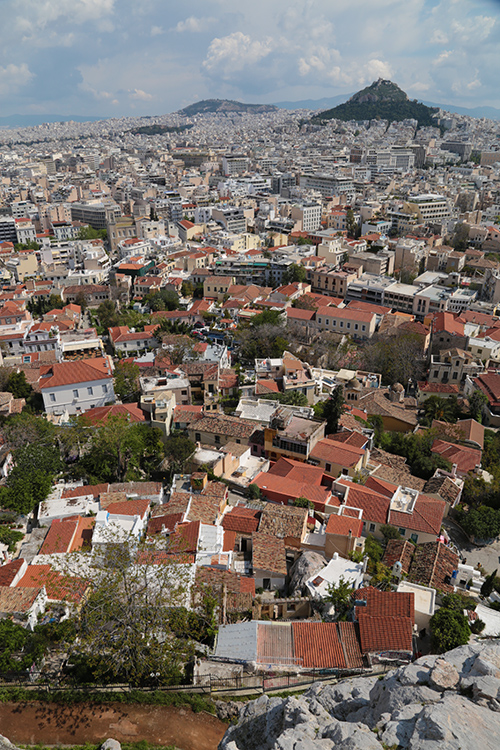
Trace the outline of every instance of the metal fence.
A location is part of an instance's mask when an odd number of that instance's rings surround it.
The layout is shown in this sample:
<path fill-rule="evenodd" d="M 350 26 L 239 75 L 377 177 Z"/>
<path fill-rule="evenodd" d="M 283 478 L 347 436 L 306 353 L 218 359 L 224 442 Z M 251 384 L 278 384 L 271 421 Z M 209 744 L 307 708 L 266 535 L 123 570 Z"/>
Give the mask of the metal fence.
<path fill-rule="evenodd" d="M 0 689 L 19 688 L 35 691 L 39 690 L 54 693 L 69 691 L 90 695 L 100 692 L 128 693 L 135 690 L 146 693 L 155 691 L 168 692 L 185 692 L 205 694 L 260 693 L 291 690 L 310 685 L 315 682 L 336 680 L 352 676 L 372 675 L 370 670 L 357 669 L 329 670 L 313 669 L 297 673 L 269 672 L 259 674 L 237 675 L 229 677 L 221 677 L 209 674 L 197 678 L 195 684 L 183 685 L 164 685 L 152 683 L 146 686 L 136 687 L 124 683 L 107 685 L 101 684 L 76 685 L 68 681 L 60 674 L 42 675 L 36 680 L 10 675 L 0 675 Z"/>

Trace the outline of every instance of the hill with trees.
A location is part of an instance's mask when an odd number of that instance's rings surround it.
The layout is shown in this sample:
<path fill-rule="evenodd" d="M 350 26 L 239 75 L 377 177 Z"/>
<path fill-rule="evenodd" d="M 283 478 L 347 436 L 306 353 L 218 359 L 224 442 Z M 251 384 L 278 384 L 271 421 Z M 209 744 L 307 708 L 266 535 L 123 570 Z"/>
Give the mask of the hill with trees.
<path fill-rule="evenodd" d="M 256 114 L 267 113 L 277 111 L 279 108 L 274 105 L 249 104 L 231 100 L 211 99 L 198 101 L 190 105 L 179 111 L 179 115 L 192 116 L 199 114 L 206 114 L 210 113 L 219 114 L 249 113 Z"/>
<path fill-rule="evenodd" d="M 419 127 L 438 125 L 433 116 L 438 110 L 427 106 L 416 100 L 410 100 L 405 92 L 394 83 L 383 79 L 379 79 L 369 86 L 353 95 L 348 101 L 333 108 L 320 113 L 312 118 L 312 122 L 320 123 L 332 119 L 336 119 L 344 121 L 363 121 L 375 119 L 384 119 L 390 122 L 411 119 L 417 120 Z"/>

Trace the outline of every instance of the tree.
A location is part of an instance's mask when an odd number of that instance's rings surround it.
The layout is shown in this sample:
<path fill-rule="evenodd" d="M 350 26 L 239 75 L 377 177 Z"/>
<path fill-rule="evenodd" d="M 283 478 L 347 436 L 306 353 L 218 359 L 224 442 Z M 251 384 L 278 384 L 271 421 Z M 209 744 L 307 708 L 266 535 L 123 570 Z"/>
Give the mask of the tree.
<path fill-rule="evenodd" d="M 118 326 L 119 324 L 119 314 L 115 302 L 111 300 L 106 300 L 101 303 L 97 309 L 97 315 L 100 325 L 105 329 Z"/>
<path fill-rule="evenodd" d="M 456 422 L 459 409 L 456 397 L 445 398 L 433 395 L 425 400 L 424 407 L 425 423 L 431 425 L 433 420 L 443 421 L 451 423 Z"/>
<path fill-rule="evenodd" d="M 442 653 L 468 643 L 471 633 L 467 619 L 461 612 L 443 607 L 441 607 L 430 619 L 432 650 L 438 653 Z"/>
<path fill-rule="evenodd" d="M 179 296 L 173 291 L 163 289 L 153 293 L 145 297 L 145 302 L 148 304 L 151 311 L 172 311 L 179 308 Z"/>
<path fill-rule="evenodd" d="M 259 499 L 261 495 L 261 493 L 260 489 L 257 484 L 253 483 L 251 483 L 248 487 L 248 494 L 250 499 Z"/>
<path fill-rule="evenodd" d="M 303 266 L 293 263 L 286 269 L 286 270 L 283 274 L 282 280 L 284 285 L 296 282 L 305 282 L 307 278 L 307 274 L 306 270 Z"/>
<path fill-rule="evenodd" d="M 363 369 L 373 372 L 381 373 L 383 382 L 391 385 L 397 382 L 406 385 L 411 377 L 414 383 L 421 379 L 426 366 L 423 356 L 423 347 L 422 340 L 418 334 L 406 333 L 397 333 L 396 335 L 380 337 L 380 335 L 374 336 L 371 343 L 363 350 Z"/>
<path fill-rule="evenodd" d="M 326 434 L 332 434 L 338 432 L 338 424 L 341 416 L 344 410 L 344 395 L 342 386 L 337 386 L 328 400 L 321 402 L 321 409 L 318 403 L 315 409 L 315 413 L 318 418 L 326 420 L 326 426 L 325 430 Z"/>
<path fill-rule="evenodd" d="M 397 528 L 389 524 L 385 524 L 380 527 L 380 530 L 386 540 L 396 539 L 394 540 L 401 539 L 401 535 Z"/>
<path fill-rule="evenodd" d="M 32 392 L 32 386 L 28 383 L 24 371 L 10 373 L 6 386 L 6 391 L 11 392 L 16 399 L 22 399 L 20 398 L 28 399 Z"/>
<path fill-rule="evenodd" d="M 346 226 L 348 235 L 353 238 L 358 238 L 360 234 L 360 229 L 358 223 L 356 222 L 353 210 L 349 208 L 346 213 Z"/>
<path fill-rule="evenodd" d="M 153 673 L 156 684 L 178 683 L 182 680 L 184 667 L 194 654 L 192 640 L 184 633 L 175 633 L 171 623 L 172 612 L 190 602 L 190 588 L 191 565 L 183 561 L 177 545 L 170 551 L 171 545 L 163 536 L 140 543 L 133 537 L 119 544 L 114 543 L 113 533 L 101 540 L 100 554 L 93 556 L 88 576 L 93 582 L 92 591 L 77 617 L 76 624 L 78 639 L 69 660 L 86 671 L 91 679 L 106 682 L 125 681 L 134 686 L 150 684 Z"/>
<path fill-rule="evenodd" d="M 134 363 L 123 361 L 118 361 L 115 366 L 114 379 L 114 390 L 118 397 L 123 401 L 132 398 L 136 399 L 140 389 L 139 380 L 140 370 L 139 366 Z"/>
<path fill-rule="evenodd" d="M 464 529 L 469 536 L 479 539 L 489 539 L 497 537 L 500 533 L 500 510 L 483 505 L 479 507 L 470 509 L 468 513 L 459 513 L 458 519 Z"/>
<path fill-rule="evenodd" d="M 480 594 L 486 598 L 490 596 L 494 589 L 495 581 L 497 571 L 495 568 L 495 571 L 487 576 L 481 587 Z"/>
<path fill-rule="evenodd" d="M 107 230 L 103 229 L 97 230 L 90 226 L 86 226 L 81 228 L 77 239 L 83 240 L 87 240 L 100 239 L 103 241 L 107 241 Z"/>
<path fill-rule="evenodd" d="M 351 582 L 340 576 L 337 584 L 330 583 L 327 588 L 327 593 L 324 598 L 326 602 L 328 602 L 334 606 L 335 610 L 335 619 L 338 620 L 343 618 L 347 613 L 350 607 L 351 598 L 353 591 Z"/>
<path fill-rule="evenodd" d="M 477 603 L 472 597 L 457 592 L 445 595 L 442 599 L 442 607 L 460 612 L 463 612 L 464 609 L 475 610 Z"/>
<path fill-rule="evenodd" d="M 469 410 L 471 418 L 474 419 L 480 423 L 482 423 L 483 411 L 488 402 L 488 398 L 485 393 L 480 390 L 475 390 L 469 398 Z"/>
<path fill-rule="evenodd" d="M 79 464 L 79 472 L 92 484 L 118 482 L 149 479 L 152 472 L 158 469 L 164 454 L 161 431 L 144 423 L 130 424 L 126 416 L 112 416 L 102 425 L 94 430 L 90 439 L 90 443 Z"/>
<path fill-rule="evenodd" d="M 166 460 L 169 466 L 171 473 L 182 473 L 188 460 L 193 454 L 196 449 L 196 445 L 185 434 L 173 432 L 166 438 L 164 451 Z"/>
<path fill-rule="evenodd" d="M 307 498 L 303 496 L 294 499 L 292 504 L 296 507 L 311 509 L 314 509 L 314 503 Z"/>

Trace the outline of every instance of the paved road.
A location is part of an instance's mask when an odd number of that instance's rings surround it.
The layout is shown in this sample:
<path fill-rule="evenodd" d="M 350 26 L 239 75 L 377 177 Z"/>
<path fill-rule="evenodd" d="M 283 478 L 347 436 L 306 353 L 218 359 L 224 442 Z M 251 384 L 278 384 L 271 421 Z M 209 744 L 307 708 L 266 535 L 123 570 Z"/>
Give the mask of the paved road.
<path fill-rule="evenodd" d="M 484 547 L 479 547 L 471 544 L 465 535 L 457 525 L 448 517 L 443 523 L 450 537 L 459 550 L 462 557 L 466 558 L 466 563 L 475 567 L 480 563 L 482 568 L 488 573 L 496 569 L 500 570 L 500 539 L 496 540 Z"/>

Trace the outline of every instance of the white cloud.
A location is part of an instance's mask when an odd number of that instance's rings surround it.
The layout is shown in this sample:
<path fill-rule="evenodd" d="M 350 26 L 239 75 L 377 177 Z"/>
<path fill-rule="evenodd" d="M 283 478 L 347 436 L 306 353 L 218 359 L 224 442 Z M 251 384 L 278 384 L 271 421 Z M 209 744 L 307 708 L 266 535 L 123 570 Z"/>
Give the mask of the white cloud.
<path fill-rule="evenodd" d="M 162 27 L 160 26 L 152 25 L 150 33 L 151 37 L 153 37 L 164 34 L 165 33 Z"/>
<path fill-rule="evenodd" d="M 4 95 L 16 92 L 30 81 L 35 76 L 29 69 L 28 65 L 24 63 L 17 65 L 11 63 L 4 67 L 0 67 L 0 94 Z"/>
<path fill-rule="evenodd" d="M 129 98 L 133 100 L 148 101 L 153 99 L 152 95 L 138 88 L 128 91 Z"/>
<path fill-rule="evenodd" d="M 262 41 L 255 40 L 239 31 L 225 37 L 213 39 L 209 46 L 206 58 L 202 65 L 207 71 L 218 73 L 222 78 L 231 76 L 236 71 L 240 71 L 249 66 L 256 64 L 268 56 L 277 44 L 270 37 Z"/>
<path fill-rule="evenodd" d="M 216 19 L 212 17 L 199 18 L 191 16 L 183 21 L 179 21 L 175 27 L 174 30 L 180 33 L 186 32 L 197 33 L 207 31 L 207 27 L 213 24 Z"/>
<path fill-rule="evenodd" d="M 436 29 L 433 33 L 430 39 L 431 43 L 440 44 L 447 44 L 449 40 L 449 38 L 443 31 Z"/>

